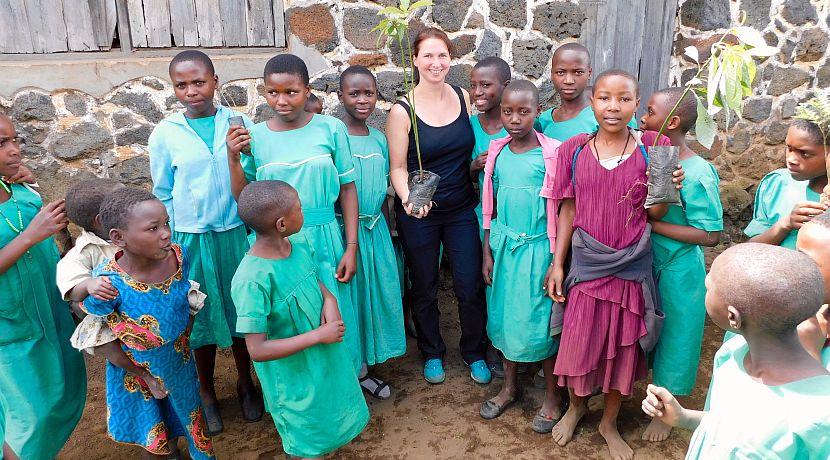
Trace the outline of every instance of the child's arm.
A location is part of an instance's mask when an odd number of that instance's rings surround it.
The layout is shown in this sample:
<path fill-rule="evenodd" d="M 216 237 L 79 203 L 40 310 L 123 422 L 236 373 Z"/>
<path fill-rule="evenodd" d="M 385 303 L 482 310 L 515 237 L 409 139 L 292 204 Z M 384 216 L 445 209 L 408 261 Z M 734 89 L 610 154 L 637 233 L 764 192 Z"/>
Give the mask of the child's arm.
<path fill-rule="evenodd" d="M 142 379 L 148 386 L 151 392 L 156 399 L 164 399 L 169 394 L 161 380 L 155 377 L 147 370 L 137 365 L 129 358 L 121 347 L 119 339 L 105 344 L 95 347 L 95 354 L 101 354 L 112 364 L 121 369 Z"/>
<path fill-rule="evenodd" d="M 77 302 L 83 301 L 87 297 L 91 295 L 101 300 L 112 300 L 117 297 L 118 291 L 112 285 L 108 277 L 102 276 L 100 277 L 90 278 L 81 282 L 72 288 L 68 294 L 69 300 Z"/>
<path fill-rule="evenodd" d="M 357 266 L 357 250 L 358 204 L 356 188 L 354 182 L 351 182 L 340 185 L 340 190 L 339 201 L 343 217 L 344 224 L 345 242 L 346 246 L 345 251 L 338 264 L 336 272 L 336 279 L 342 283 L 347 283 L 352 279 L 356 272 Z"/>
<path fill-rule="evenodd" d="M 573 233 L 573 223 L 575 215 L 575 198 L 564 198 L 562 202 L 558 216 L 556 243 L 556 248 L 553 261 L 549 267 L 545 277 L 545 286 L 549 296 L 556 302 L 564 302 L 563 285 L 565 276 L 564 267 L 567 254 L 570 250 Z"/>
<path fill-rule="evenodd" d="M 674 427 L 681 427 L 690 430 L 696 430 L 706 412 L 703 411 L 691 410 L 683 408 L 676 399 L 667 389 L 649 384 L 647 388 L 646 398 L 642 401 L 642 410 L 648 415 L 656 418 L 668 425 Z"/>
<path fill-rule="evenodd" d="M 251 334 L 246 334 L 245 339 L 247 348 L 252 360 L 258 362 L 280 359 L 289 356 L 316 345 L 342 342 L 345 331 L 345 327 L 342 320 L 327 323 L 311 331 L 289 338 L 268 340 L 265 333 Z"/>
<path fill-rule="evenodd" d="M 707 231 L 691 226 L 678 225 L 659 220 L 651 222 L 653 232 L 681 242 L 710 247 L 716 246 L 720 240 L 721 231 Z"/>
<path fill-rule="evenodd" d="M 45 205 L 32 220 L 27 227 L 10 242 L 0 249 L 0 276 L 7 271 L 31 248 L 66 227 L 68 221 L 65 212 L 64 200 L 60 199 Z"/>
<path fill-rule="evenodd" d="M 243 127 L 233 126 L 229 130 L 226 139 L 228 161 L 231 183 L 231 190 L 235 199 L 238 197 L 242 190 L 248 183 L 246 176 L 241 163 L 241 152 L 244 147 L 250 144 L 251 138 L 247 129 Z"/>
<path fill-rule="evenodd" d="M 321 317 L 321 325 L 331 322 L 342 320 L 341 314 L 338 307 L 337 300 L 334 296 L 318 278 L 318 286 L 319 286 L 324 299 Z"/>
<path fill-rule="evenodd" d="M 803 225 L 811 220 L 815 216 L 825 211 L 829 206 L 820 203 L 804 201 L 796 204 L 790 214 L 787 215 L 778 220 L 774 225 L 765 231 L 751 238 L 750 242 L 778 245 L 788 236 L 791 231 L 800 229 Z"/>
<path fill-rule="evenodd" d="M 484 280 L 487 285 L 492 285 L 492 281 L 494 265 L 494 262 L 490 245 L 490 229 L 485 229 L 483 239 L 483 263 L 482 272 Z"/>

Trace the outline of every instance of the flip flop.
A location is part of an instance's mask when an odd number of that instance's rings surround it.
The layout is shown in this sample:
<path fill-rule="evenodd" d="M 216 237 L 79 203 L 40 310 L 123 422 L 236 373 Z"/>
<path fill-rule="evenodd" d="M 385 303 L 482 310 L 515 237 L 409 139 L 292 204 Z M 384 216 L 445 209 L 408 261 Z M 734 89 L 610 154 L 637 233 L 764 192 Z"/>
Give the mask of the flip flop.
<path fill-rule="evenodd" d="M 389 396 L 384 397 L 380 394 L 385 388 L 389 388 L 389 384 L 379 379 L 366 375 L 365 377 L 358 379 L 362 389 L 373 396 L 377 399 L 384 400 L 391 398 L 391 387 L 390 390 Z M 361 384 L 366 381 L 370 380 L 375 383 L 375 390 L 371 391 Z"/>
<path fill-rule="evenodd" d="M 499 405 L 491 400 L 488 400 L 482 403 L 480 410 L 480 416 L 486 420 L 491 420 L 500 416 L 512 404 L 521 400 L 523 393 L 521 389 L 518 389 L 516 393 L 512 398 L 507 400 L 503 405 Z"/>
<path fill-rule="evenodd" d="M 544 434 L 550 434 L 552 430 L 555 425 L 559 420 L 559 418 L 553 418 L 543 414 L 541 409 L 535 416 L 533 420 L 531 425 L 533 430 L 537 433 Z"/>
<path fill-rule="evenodd" d="M 264 403 L 260 394 L 255 390 L 243 394 L 240 389 L 239 385 L 237 383 L 237 393 L 240 404 L 243 420 L 250 422 L 255 422 L 262 419 L 264 411 Z"/>
<path fill-rule="evenodd" d="M 210 436 L 214 436 L 220 434 L 224 429 L 223 422 L 217 404 L 204 405 L 205 420 L 207 427 L 207 431 Z"/>

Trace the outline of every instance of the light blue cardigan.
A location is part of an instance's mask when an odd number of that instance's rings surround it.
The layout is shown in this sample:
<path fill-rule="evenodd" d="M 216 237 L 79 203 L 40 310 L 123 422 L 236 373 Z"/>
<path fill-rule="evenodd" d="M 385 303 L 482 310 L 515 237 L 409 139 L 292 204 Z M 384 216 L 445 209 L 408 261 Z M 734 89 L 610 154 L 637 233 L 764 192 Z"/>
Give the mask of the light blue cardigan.
<path fill-rule="evenodd" d="M 154 194 L 167 208 L 172 228 L 178 232 L 193 233 L 218 232 L 232 229 L 243 224 L 237 213 L 237 204 L 231 193 L 230 177 L 227 158 L 226 137 L 229 126 L 229 118 L 238 115 L 243 115 L 247 128 L 254 125 L 248 117 L 225 107 L 218 106 L 216 114 L 213 154 L 186 121 L 183 113 L 176 113 L 162 120 L 154 129 L 149 139 L 150 165 Z"/>

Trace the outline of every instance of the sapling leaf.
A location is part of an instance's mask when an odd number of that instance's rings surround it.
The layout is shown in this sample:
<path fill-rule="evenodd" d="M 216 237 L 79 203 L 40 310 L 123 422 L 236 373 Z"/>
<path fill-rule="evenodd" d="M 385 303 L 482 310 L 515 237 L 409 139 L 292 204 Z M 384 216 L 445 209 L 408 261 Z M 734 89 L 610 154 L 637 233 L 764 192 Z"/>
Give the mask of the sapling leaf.
<path fill-rule="evenodd" d="M 414 11 L 420 8 L 433 5 L 433 2 L 430 0 L 420 0 L 411 5 L 410 10 L 410 11 Z"/>
<path fill-rule="evenodd" d="M 693 60 L 694 62 L 699 63 L 699 53 L 697 48 L 693 46 L 689 46 L 684 49 L 684 54 Z"/>
<path fill-rule="evenodd" d="M 409 8 L 410 0 L 400 0 L 400 5 L 401 9 L 405 11 L 409 10 Z"/>
<path fill-rule="evenodd" d="M 698 77 L 694 77 L 688 81 L 686 85 L 689 86 L 703 85 L 703 81 Z"/>
<path fill-rule="evenodd" d="M 779 50 L 778 48 L 770 46 L 764 46 L 754 47 L 749 49 L 748 52 L 750 55 L 758 57 L 767 57 L 775 55 Z"/>
<path fill-rule="evenodd" d="M 750 27 L 742 26 L 733 29 L 732 33 L 737 37 L 739 41 L 754 48 L 764 47 L 768 46 L 760 31 Z"/>
<path fill-rule="evenodd" d="M 704 107 L 702 101 L 699 97 L 695 96 L 697 105 L 697 118 L 695 126 L 695 134 L 699 143 L 708 149 L 713 145 L 716 131 L 716 126 L 714 121 L 707 111 L 706 107 Z"/>

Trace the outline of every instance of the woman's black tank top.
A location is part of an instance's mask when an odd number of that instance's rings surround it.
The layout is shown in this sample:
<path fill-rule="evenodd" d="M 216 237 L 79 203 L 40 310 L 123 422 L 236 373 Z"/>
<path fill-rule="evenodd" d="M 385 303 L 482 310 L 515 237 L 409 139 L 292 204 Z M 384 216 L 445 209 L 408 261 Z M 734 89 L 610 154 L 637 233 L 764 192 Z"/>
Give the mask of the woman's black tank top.
<path fill-rule="evenodd" d="M 427 170 L 439 175 L 441 179 L 433 198 L 435 204 L 429 215 L 448 213 L 475 206 L 478 200 L 469 171 L 472 152 L 475 142 L 474 133 L 465 109 L 466 105 L 461 89 L 451 85 L 459 97 L 460 105 L 460 112 L 457 118 L 448 125 L 437 127 L 429 126 L 416 116 L 423 166 Z M 408 172 L 418 171 L 418 162 L 415 142 L 414 129 L 410 129 L 407 160 Z M 409 105 L 403 100 L 397 102 L 409 112 Z"/>

